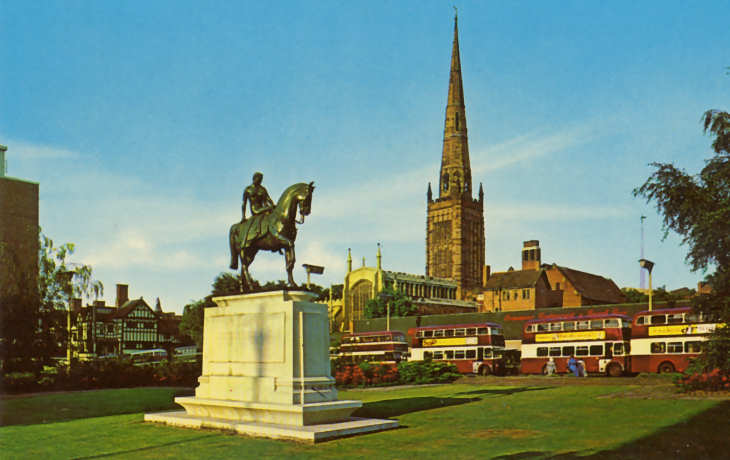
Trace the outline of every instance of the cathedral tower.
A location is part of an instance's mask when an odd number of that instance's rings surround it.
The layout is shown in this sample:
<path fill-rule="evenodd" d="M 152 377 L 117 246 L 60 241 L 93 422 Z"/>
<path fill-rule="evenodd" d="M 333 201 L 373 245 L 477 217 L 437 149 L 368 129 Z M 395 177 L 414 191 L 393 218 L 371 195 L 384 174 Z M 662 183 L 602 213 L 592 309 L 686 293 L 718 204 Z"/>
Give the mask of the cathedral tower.
<path fill-rule="evenodd" d="M 467 130 L 458 38 L 458 18 L 455 17 L 454 34 L 448 95 L 446 109 L 442 156 L 437 197 L 435 200 L 429 183 L 427 195 L 426 275 L 434 277 L 447 278 L 456 281 L 459 287 L 458 297 L 466 299 L 470 293 L 478 291 L 481 285 L 485 259 L 484 202 L 483 191 L 481 183 L 477 199 L 473 198 L 471 170 L 469 156 Z"/>

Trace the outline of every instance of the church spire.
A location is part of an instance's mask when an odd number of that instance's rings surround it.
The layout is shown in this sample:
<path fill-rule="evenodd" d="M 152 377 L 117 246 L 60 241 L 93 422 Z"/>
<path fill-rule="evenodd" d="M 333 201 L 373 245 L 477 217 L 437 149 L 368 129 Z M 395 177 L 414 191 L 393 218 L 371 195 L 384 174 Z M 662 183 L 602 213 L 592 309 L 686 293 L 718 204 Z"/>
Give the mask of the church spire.
<path fill-rule="evenodd" d="M 450 77 L 445 120 L 442 157 L 440 177 L 439 197 L 466 197 L 471 198 L 471 177 L 464 98 L 458 36 L 458 16 L 454 17 L 454 34 L 451 61 Z"/>

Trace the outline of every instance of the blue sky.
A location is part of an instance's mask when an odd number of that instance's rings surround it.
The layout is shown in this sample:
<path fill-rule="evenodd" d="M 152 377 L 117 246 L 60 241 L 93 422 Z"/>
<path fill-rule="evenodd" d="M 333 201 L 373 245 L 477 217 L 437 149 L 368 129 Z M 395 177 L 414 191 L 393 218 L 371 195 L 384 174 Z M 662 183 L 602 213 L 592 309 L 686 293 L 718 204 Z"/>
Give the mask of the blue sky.
<path fill-rule="evenodd" d="M 184 305 L 207 294 L 214 276 L 228 267 L 227 230 L 239 218 L 241 194 L 255 170 L 264 172 L 264 184 L 275 199 L 290 183 L 316 181 L 313 211 L 298 235 L 296 278 L 304 280 L 301 262 L 327 266 L 319 284 L 342 282 L 348 246 L 358 264 L 364 255 L 372 265 L 377 241 L 383 244 L 384 266 L 394 270 L 423 274 L 425 261 L 425 195 L 427 183 L 436 180 L 440 161 L 453 25 L 452 2 L 437 1 L 213 2 L 27 2 L 0 0 L 0 143 L 8 146 L 8 175 L 40 182 L 40 224 L 54 241 L 77 243 L 74 261 L 92 264 L 96 277 L 106 285 L 106 300 L 114 301 L 114 283 L 129 283 L 131 297 L 161 298 L 164 310 L 181 311 Z M 460 43 L 474 184 L 483 182 L 486 196 L 486 259 L 495 271 L 518 265 L 523 240 L 540 239 L 544 260 L 611 277 L 621 286 L 638 286 L 639 217 L 646 214 L 646 257 L 655 261 L 654 285 L 695 287 L 702 274 L 690 272 L 684 261 L 686 250 L 674 234 L 662 241 L 661 221 L 655 210 L 630 194 L 651 173 L 650 161 L 671 162 L 696 173 L 712 152 L 698 120 L 705 109 L 729 109 L 730 5 L 726 2 L 459 2 Z M 283 278 L 282 256 L 264 253 L 253 264 L 252 273 L 261 280 Z"/>

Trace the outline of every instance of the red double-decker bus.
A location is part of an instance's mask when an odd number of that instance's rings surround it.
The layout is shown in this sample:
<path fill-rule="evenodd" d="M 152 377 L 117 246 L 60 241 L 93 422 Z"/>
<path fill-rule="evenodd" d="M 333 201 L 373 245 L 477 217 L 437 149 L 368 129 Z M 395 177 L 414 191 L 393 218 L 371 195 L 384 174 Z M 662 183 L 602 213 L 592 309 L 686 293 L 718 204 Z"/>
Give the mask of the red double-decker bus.
<path fill-rule="evenodd" d="M 582 316 L 577 315 L 547 319 L 539 319 L 527 321 L 524 326 L 521 350 L 521 374 L 545 374 L 548 361 L 552 358 L 555 364 L 555 372 L 560 373 L 569 372 L 568 361 L 571 356 L 583 361 L 587 373 L 605 373 L 611 376 L 619 376 L 631 370 L 630 348 L 631 322 L 627 316 L 612 314 L 599 314 Z"/>
<path fill-rule="evenodd" d="M 409 360 L 420 360 L 431 359 L 435 361 L 447 361 L 455 365 L 460 373 L 477 373 L 483 375 L 503 373 L 504 338 L 501 326 L 494 323 L 471 323 L 421 327 L 409 329 L 408 333 L 412 340 Z"/>
<path fill-rule="evenodd" d="M 405 335 L 399 331 L 376 331 L 374 332 L 366 332 L 346 334 L 342 337 L 338 355 L 341 360 L 346 363 L 372 362 L 381 363 L 396 363 L 406 358 L 408 351 L 408 344 Z"/>
<path fill-rule="evenodd" d="M 632 336 L 631 340 L 632 350 L 632 372 L 663 373 L 682 372 L 687 368 L 691 359 L 700 354 L 702 342 L 707 340 L 707 336 L 721 325 L 705 317 L 701 314 L 692 312 L 691 307 L 685 307 L 638 312 L 633 319 Z"/>

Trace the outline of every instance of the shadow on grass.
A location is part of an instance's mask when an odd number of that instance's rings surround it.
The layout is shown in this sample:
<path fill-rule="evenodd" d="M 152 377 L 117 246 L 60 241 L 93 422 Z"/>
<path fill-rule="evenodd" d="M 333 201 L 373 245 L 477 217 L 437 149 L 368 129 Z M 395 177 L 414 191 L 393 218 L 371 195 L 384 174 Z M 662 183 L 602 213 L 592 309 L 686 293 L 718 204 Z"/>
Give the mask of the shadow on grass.
<path fill-rule="evenodd" d="M 618 447 L 588 455 L 584 454 L 579 451 L 556 455 L 552 452 L 528 451 L 494 458 L 501 460 L 517 460 L 529 458 L 547 458 L 557 460 L 573 460 L 624 459 L 637 458 L 653 460 L 662 460 L 678 458 L 697 459 L 726 459 L 730 448 L 730 419 L 728 415 L 730 411 L 730 401 L 724 401 L 690 418 L 671 426 L 663 428 L 650 435 L 624 444 Z M 623 422 L 630 423 L 630 419 Z"/>
<path fill-rule="evenodd" d="M 375 401 L 366 403 L 361 408 L 356 410 L 352 415 L 356 417 L 377 418 L 386 418 L 393 417 L 409 413 L 469 403 L 480 400 L 480 398 L 464 398 L 415 397 L 411 398 L 405 398 Z"/>
<path fill-rule="evenodd" d="M 210 437 L 219 436 L 219 433 L 212 433 L 193 438 L 178 441 L 159 444 L 140 448 L 124 450 L 83 457 L 75 457 L 75 460 L 82 460 L 102 458 L 139 452 L 158 449 L 166 447 L 199 441 Z"/>
<path fill-rule="evenodd" d="M 536 391 L 557 388 L 552 386 L 550 387 L 521 387 L 502 389 L 487 389 L 456 393 L 460 395 L 488 395 L 501 396 L 530 391 Z"/>

